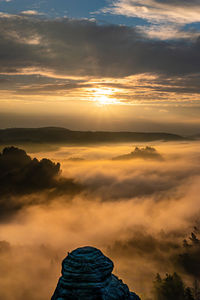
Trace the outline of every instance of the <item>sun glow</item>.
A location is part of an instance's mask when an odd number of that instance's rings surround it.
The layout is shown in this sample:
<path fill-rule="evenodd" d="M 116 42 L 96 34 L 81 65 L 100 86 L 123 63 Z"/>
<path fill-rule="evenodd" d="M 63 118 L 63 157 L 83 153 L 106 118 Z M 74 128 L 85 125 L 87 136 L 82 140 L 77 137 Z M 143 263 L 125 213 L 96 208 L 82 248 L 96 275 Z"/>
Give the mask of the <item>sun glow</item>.
<path fill-rule="evenodd" d="M 106 88 L 108 89 L 98 88 L 97 88 L 93 90 L 93 98 L 96 103 L 101 106 L 112 104 L 116 104 L 118 103 L 117 99 L 113 97 L 113 95 L 115 91 L 112 89 Z"/>

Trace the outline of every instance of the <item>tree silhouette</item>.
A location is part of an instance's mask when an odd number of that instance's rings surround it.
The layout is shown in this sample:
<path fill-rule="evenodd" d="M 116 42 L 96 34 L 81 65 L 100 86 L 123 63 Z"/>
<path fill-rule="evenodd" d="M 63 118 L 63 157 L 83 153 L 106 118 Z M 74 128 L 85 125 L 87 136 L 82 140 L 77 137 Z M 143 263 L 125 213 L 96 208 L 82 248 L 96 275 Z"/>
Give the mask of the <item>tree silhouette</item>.
<path fill-rule="evenodd" d="M 165 278 L 162 279 L 160 275 L 158 273 L 156 276 L 153 289 L 154 300 L 194 300 L 191 289 L 188 287 L 185 288 L 185 286 L 181 277 L 176 273 L 172 274 L 174 275 L 166 274 Z"/>

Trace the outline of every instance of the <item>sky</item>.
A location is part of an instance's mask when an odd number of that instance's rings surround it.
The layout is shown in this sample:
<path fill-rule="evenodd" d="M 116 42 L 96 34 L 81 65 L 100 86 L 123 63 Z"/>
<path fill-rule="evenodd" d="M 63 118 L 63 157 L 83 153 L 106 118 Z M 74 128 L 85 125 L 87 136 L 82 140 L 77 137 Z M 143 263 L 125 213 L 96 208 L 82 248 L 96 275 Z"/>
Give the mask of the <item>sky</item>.
<path fill-rule="evenodd" d="M 170 0 L 67 0 L 35 1 L 29 0 L 0 0 L 0 128 L 17 127 L 60 126 L 75 130 L 120 130 L 143 131 L 165 131 L 188 135 L 199 133 L 200 94 L 199 87 L 200 59 L 200 0 Z"/>

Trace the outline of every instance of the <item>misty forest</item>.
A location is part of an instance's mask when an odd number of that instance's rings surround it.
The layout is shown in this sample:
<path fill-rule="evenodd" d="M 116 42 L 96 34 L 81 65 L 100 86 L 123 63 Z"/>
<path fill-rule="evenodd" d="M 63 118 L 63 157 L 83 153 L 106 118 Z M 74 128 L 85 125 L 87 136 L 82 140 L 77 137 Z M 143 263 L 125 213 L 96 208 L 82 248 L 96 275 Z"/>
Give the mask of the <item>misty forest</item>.
<path fill-rule="evenodd" d="M 30 144 L 26 143 L 15 146 L 1 146 L 0 163 L 0 186 L 1 190 L 0 203 L 1 232 L 0 251 L 0 287 L 2 300 L 21 299 L 37 300 L 50 299 L 60 273 L 61 262 L 67 252 L 81 246 L 89 245 L 99 248 L 114 261 L 116 275 L 121 278 L 144 300 L 193 300 L 200 300 L 200 230 L 198 204 L 199 200 L 199 181 L 200 171 L 199 162 L 199 140 L 187 141 L 131 143 L 79 145 L 66 145 Z"/>

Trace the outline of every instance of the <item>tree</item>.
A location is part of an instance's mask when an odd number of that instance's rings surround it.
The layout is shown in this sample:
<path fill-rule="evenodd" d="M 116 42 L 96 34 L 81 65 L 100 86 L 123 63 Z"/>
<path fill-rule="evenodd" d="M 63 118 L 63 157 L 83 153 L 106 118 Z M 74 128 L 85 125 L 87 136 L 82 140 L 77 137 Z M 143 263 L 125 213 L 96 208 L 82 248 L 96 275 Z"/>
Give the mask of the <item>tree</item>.
<path fill-rule="evenodd" d="M 194 300 L 190 288 L 185 288 L 185 286 L 180 276 L 176 273 L 172 274 L 174 275 L 166 274 L 166 277 L 162 279 L 159 274 L 157 274 L 154 283 L 154 287 L 153 291 L 154 297 L 155 300 Z"/>
<path fill-rule="evenodd" d="M 185 289 L 185 294 L 184 299 L 187 300 L 194 300 L 194 297 L 193 297 L 191 289 L 188 287 Z"/>

